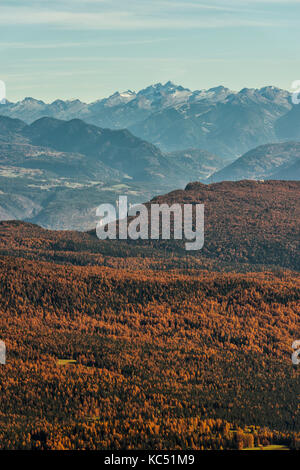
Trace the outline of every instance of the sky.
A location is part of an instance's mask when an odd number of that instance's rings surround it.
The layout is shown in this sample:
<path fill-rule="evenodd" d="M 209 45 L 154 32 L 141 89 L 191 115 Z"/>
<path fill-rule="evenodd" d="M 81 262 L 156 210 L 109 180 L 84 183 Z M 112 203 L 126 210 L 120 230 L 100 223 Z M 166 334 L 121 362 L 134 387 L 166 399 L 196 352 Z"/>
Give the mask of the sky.
<path fill-rule="evenodd" d="M 196 90 L 222 85 L 234 90 L 272 85 L 291 90 L 292 82 L 300 79 L 300 0 L 204 0 L 73 0 L 0 0 L 0 80 L 5 81 L 8 101 L 15 101 L 31 96 L 48 102 L 58 99 L 79 99 L 88 102 L 108 96 L 115 92 L 129 89 L 137 91 L 151 84 L 169 81 Z"/>

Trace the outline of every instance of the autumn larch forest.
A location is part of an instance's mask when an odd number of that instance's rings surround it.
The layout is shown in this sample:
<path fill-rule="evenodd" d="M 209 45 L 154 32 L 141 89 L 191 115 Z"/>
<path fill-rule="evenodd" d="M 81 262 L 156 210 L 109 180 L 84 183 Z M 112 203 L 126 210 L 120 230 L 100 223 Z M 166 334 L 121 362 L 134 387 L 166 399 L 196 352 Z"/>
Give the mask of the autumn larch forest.
<path fill-rule="evenodd" d="M 296 182 L 243 182 L 206 185 L 192 183 L 183 190 L 160 197 L 159 201 L 204 202 L 206 209 L 205 248 L 198 252 L 186 253 L 178 241 L 99 241 L 94 232 L 57 232 L 19 221 L 0 222 L 0 333 L 7 346 L 7 363 L 0 367 L 0 448 L 5 449 L 81 450 L 110 449 L 217 450 L 280 446 L 291 449 L 300 449 L 300 412 L 299 402 L 300 368 L 291 363 L 292 342 L 300 339 L 299 318 L 300 313 L 299 246 L 300 184 Z"/>

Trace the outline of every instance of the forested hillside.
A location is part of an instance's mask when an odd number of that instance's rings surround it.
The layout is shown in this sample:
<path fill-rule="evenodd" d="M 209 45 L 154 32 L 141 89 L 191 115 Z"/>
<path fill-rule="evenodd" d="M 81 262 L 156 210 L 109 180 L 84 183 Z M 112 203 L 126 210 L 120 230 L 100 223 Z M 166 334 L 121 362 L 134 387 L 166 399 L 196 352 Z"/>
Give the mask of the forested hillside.
<path fill-rule="evenodd" d="M 295 446 L 300 436 L 300 423 L 298 394 L 300 374 L 291 362 L 291 344 L 299 335 L 299 277 L 292 273 L 218 274 L 201 272 L 184 275 L 176 272 L 152 271 L 144 259 L 144 269 L 132 273 L 119 266 L 116 258 L 114 268 L 66 266 L 20 259 L 2 258 L 0 265 L 0 330 L 7 347 L 7 364 L 0 368 L 1 399 L 0 410 L 0 440 L 2 448 L 101 449 L 139 448 L 160 449 L 242 448 L 260 444 L 277 444 Z"/>
<path fill-rule="evenodd" d="M 6 343 L 8 362 L 0 367 L 0 449 L 238 449 L 272 445 L 297 448 L 300 442 L 299 390 L 300 369 L 292 364 L 292 342 L 300 339 L 299 228 L 299 182 L 276 182 L 258 183 L 245 181 L 205 186 L 199 183 L 190 183 L 185 190 L 159 197 L 156 202 L 203 202 L 206 206 L 206 247 L 196 254 L 188 254 L 177 241 L 146 242 L 98 240 L 94 233 L 56 232 L 21 222 L 1 222 L 0 230 L 0 339 Z"/>
<path fill-rule="evenodd" d="M 153 199 L 152 203 L 169 203 L 193 204 L 200 203 L 205 204 L 205 242 L 202 250 L 186 252 L 183 241 L 166 240 L 124 241 L 115 240 L 99 241 L 94 231 L 84 233 L 67 231 L 63 232 L 45 230 L 35 225 L 21 222 L 0 222 L 0 254 L 25 257 L 78 264 L 102 263 L 104 254 L 106 263 L 113 262 L 114 257 L 131 258 L 133 266 L 140 263 L 142 258 L 149 257 L 153 266 L 159 261 L 169 267 L 183 265 L 185 269 L 206 267 L 212 270 L 260 270 L 267 266 L 271 268 L 283 267 L 300 270 L 300 203 L 300 182 L 282 181 L 257 182 L 253 181 L 241 181 L 239 182 L 226 182 L 207 185 L 199 183 L 190 183 L 185 190 L 178 190 Z"/>

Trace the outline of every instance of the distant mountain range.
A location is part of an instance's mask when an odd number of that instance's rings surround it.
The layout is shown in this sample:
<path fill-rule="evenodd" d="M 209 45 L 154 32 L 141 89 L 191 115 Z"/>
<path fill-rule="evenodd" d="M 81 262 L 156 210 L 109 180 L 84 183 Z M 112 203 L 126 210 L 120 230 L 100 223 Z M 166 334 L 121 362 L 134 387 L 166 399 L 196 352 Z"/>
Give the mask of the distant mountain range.
<path fill-rule="evenodd" d="M 50 104 L 31 98 L 26 98 L 19 102 L 2 105 L 0 111 L 2 115 L 21 119 L 29 123 L 46 116 L 67 120 L 78 118 L 103 128 L 118 129 L 128 128 L 135 135 L 158 146 L 163 152 L 171 152 L 188 148 L 196 148 L 208 151 L 224 158 L 232 160 L 254 147 L 258 145 L 280 140 L 281 131 L 276 123 L 291 111 L 292 107 L 290 92 L 269 86 L 259 89 L 243 89 L 238 93 L 221 86 L 205 90 L 192 91 L 168 81 L 165 85 L 160 83 L 147 87 L 137 93 L 129 90 L 122 93 L 116 92 L 110 97 L 87 104 L 78 100 L 70 101 L 57 100 Z"/>
<path fill-rule="evenodd" d="M 244 89 L 237 93 L 232 93 L 217 101 L 203 100 L 198 102 L 181 104 L 163 109 L 144 120 L 130 127 L 134 134 L 154 143 L 164 150 L 192 147 L 201 148 L 229 159 L 239 156 L 248 150 L 258 145 L 278 140 L 274 127 L 277 120 L 291 109 L 290 96 L 288 92 L 271 87 L 258 90 Z"/>
<path fill-rule="evenodd" d="M 283 143 L 269 144 L 260 146 L 248 152 L 229 165 L 213 174 L 209 178 L 208 182 L 220 182 L 225 180 L 234 181 L 245 179 L 266 179 L 289 180 L 300 180 L 300 142 L 287 142 Z"/>
<path fill-rule="evenodd" d="M 193 178 L 202 179 L 224 165 L 221 158 L 200 150 L 188 150 L 183 152 L 164 154 L 157 147 L 134 136 L 127 130 L 115 130 L 103 129 L 76 119 L 69 121 L 58 120 L 54 118 L 42 118 L 29 125 L 20 120 L 0 116 L 0 219 L 4 220 L 20 218 L 36 222 L 43 226 L 59 229 L 87 229 L 95 226 L 95 208 L 103 202 L 115 202 L 119 193 L 127 195 L 130 202 L 142 202 L 166 190 L 182 187 Z"/>
<path fill-rule="evenodd" d="M 156 146 L 136 137 L 127 130 L 116 130 L 102 129 L 78 119 L 67 121 L 44 117 L 29 125 L 20 120 L 1 116 L 0 121 L 0 220 L 20 219 L 33 222 L 48 228 L 86 230 L 95 226 L 95 211 L 97 206 L 104 202 L 114 203 L 119 194 L 127 195 L 130 203 L 143 202 L 166 191 L 182 188 L 190 181 L 215 182 L 226 180 L 257 179 L 288 179 L 299 180 L 300 142 L 288 142 L 262 145 L 248 152 L 233 162 L 226 166 L 223 158 L 199 149 L 193 149 L 164 153 Z"/>
<path fill-rule="evenodd" d="M 293 106 L 288 113 L 284 114 L 283 116 L 278 119 L 275 125 L 275 129 L 278 139 L 283 140 L 300 140 L 300 104 Z"/>
<path fill-rule="evenodd" d="M 0 207 L 0 220 L 21 219 L 33 222 L 48 228 L 86 230 L 95 226 L 95 208 L 103 202 L 115 202 L 119 194 L 127 195 L 130 203 L 143 202 L 165 192 L 184 187 L 190 181 L 212 182 L 247 179 L 286 179 L 299 180 L 300 132 L 300 106 L 292 106 L 289 92 L 273 87 L 254 89 L 244 89 L 237 93 L 223 87 L 218 87 L 208 90 L 194 91 L 170 83 L 152 85 L 137 93 L 130 91 L 115 94 L 108 98 L 87 104 L 78 101 L 56 101 L 50 104 L 30 98 L 0 106 Z"/>
<path fill-rule="evenodd" d="M 102 129 L 78 119 L 66 121 L 45 117 L 40 119 L 29 125 L 19 120 L 0 116 L 0 143 L 6 151 L 10 149 L 18 153 L 18 158 L 8 158 L 2 153 L 2 162 L 26 165 L 27 167 L 51 171 L 58 176 L 76 176 L 79 180 L 85 177 L 101 178 L 105 180 L 115 178 L 151 183 L 162 183 L 168 186 L 176 184 L 184 185 L 192 177 L 205 178 L 217 168 L 225 165 L 222 159 L 205 151 L 195 149 L 163 154 L 160 149 L 149 143 L 136 137 L 127 130 L 118 130 Z M 63 157 L 59 158 L 57 153 L 64 153 Z M 30 147 L 31 159 L 27 156 Z"/>
<path fill-rule="evenodd" d="M 80 118 L 90 123 L 104 127 L 114 129 L 127 128 L 136 123 L 142 121 L 152 114 L 164 108 L 184 103 L 191 103 L 204 100 L 208 100 L 212 103 L 223 99 L 233 92 L 230 90 L 221 86 L 209 90 L 193 91 L 176 85 L 169 81 L 164 85 L 160 83 L 150 86 L 136 93 L 130 90 L 121 93 L 117 92 L 107 98 L 98 100 L 89 104 L 82 102 L 78 99 L 71 101 L 56 100 L 52 103 L 48 104 L 40 100 L 28 97 L 23 100 L 16 103 L 7 102 L 7 104 L 1 107 L 1 114 L 11 117 L 21 119 L 28 123 L 30 123 L 40 118 L 45 116 L 68 120 L 76 118 Z"/>

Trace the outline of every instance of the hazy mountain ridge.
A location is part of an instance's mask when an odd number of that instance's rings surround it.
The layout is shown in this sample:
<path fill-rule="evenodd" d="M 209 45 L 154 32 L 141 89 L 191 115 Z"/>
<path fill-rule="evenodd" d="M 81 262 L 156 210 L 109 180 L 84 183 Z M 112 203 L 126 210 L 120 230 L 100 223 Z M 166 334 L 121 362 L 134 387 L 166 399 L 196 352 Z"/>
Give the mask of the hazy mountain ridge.
<path fill-rule="evenodd" d="M 289 93 L 272 87 L 267 87 L 260 90 L 244 89 L 235 94 L 229 94 L 222 100 L 212 103 L 206 100 L 199 102 L 182 104 L 164 109 L 150 116 L 144 121 L 129 128 L 134 134 L 154 143 L 164 150 L 174 150 L 192 147 L 201 148 L 226 158 L 233 158 L 258 145 L 278 140 L 274 127 L 277 119 L 284 115 L 291 107 Z"/>
<path fill-rule="evenodd" d="M 208 180 L 210 182 L 217 182 L 226 180 L 231 181 L 246 179 L 283 179 L 300 180 L 299 164 L 300 160 L 300 142 L 283 142 L 285 143 L 268 144 L 257 147 L 249 151 L 229 165 L 211 175 Z"/>
<path fill-rule="evenodd" d="M 142 119 L 128 130 L 101 128 L 76 117 L 68 121 L 52 117 L 42 117 L 28 125 L 20 119 L 0 115 L 0 215 L 3 219 L 22 218 L 54 229 L 89 229 L 95 225 L 95 208 L 103 202 L 115 202 L 119 194 L 127 194 L 131 203 L 142 202 L 164 192 L 184 187 L 191 180 L 206 182 L 226 180 L 255 179 L 299 179 L 299 167 L 296 161 L 299 155 L 299 146 L 298 142 L 276 143 L 281 117 L 297 111 L 291 107 L 289 92 L 272 87 L 265 87 L 259 90 L 246 88 L 237 93 L 222 87 L 197 92 L 169 83 L 151 86 L 137 93 L 129 90 L 87 105 L 77 100 L 70 102 L 57 100 L 50 105 L 29 98 L 15 105 L 0 106 L 0 111 L 9 109 L 19 115 L 30 109 L 36 115 L 50 106 L 53 113 L 65 116 L 70 113 L 101 118 L 103 114 L 112 127 Z M 226 166 L 226 162 L 231 161 L 245 151 L 241 158 Z M 155 144 L 148 142 L 145 138 L 162 146 L 163 151 Z"/>
<path fill-rule="evenodd" d="M 238 93 L 221 86 L 205 90 L 193 91 L 169 82 L 163 85 L 159 83 L 136 92 L 130 90 L 115 93 L 109 97 L 87 104 L 77 100 L 69 101 L 57 100 L 49 104 L 31 98 L 27 98 L 17 103 L 11 103 L 1 106 L 1 114 L 22 119 L 29 123 L 45 116 L 68 120 L 77 118 L 104 128 L 119 129 L 128 128 L 136 135 L 147 141 L 151 142 L 167 152 L 192 148 L 200 148 L 230 159 L 239 156 L 248 150 L 258 145 L 279 140 L 274 124 L 292 108 L 290 92 L 269 86 L 258 89 L 242 89 Z"/>
<path fill-rule="evenodd" d="M 163 108 L 186 102 L 190 102 L 202 100 L 209 100 L 212 102 L 223 99 L 233 92 L 222 86 L 209 89 L 192 91 L 169 81 L 164 84 L 158 83 L 147 87 L 137 92 L 129 90 L 122 92 L 116 92 L 107 98 L 100 99 L 88 104 L 77 99 L 73 100 L 62 100 L 58 99 L 51 103 L 49 103 L 29 97 L 15 103 L 8 102 L 1 109 L 1 114 L 11 117 L 16 117 L 30 123 L 44 116 L 53 117 L 68 120 L 76 118 L 81 118 L 91 123 L 96 124 L 102 127 L 108 127 L 113 129 L 127 127 L 136 122 L 144 119 L 153 112 Z"/>
<path fill-rule="evenodd" d="M 223 159 L 204 150 L 190 149 L 164 154 L 157 147 L 134 136 L 127 130 L 117 130 L 102 129 L 79 120 L 64 121 L 51 118 L 42 118 L 28 126 L 22 121 L 0 116 L 0 216 L 1 220 L 18 219 L 29 220 L 48 228 L 85 230 L 94 227 L 96 222 L 95 211 L 97 206 L 104 202 L 114 203 L 119 194 L 126 195 L 131 203 L 144 202 L 154 196 L 170 190 L 184 187 L 190 180 L 200 180 L 204 182 L 213 182 L 225 180 L 258 179 L 299 179 L 299 168 L 300 142 L 263 145 L 252 150 L 221 170 L 224 165 Z"/>
<path fill-rule="evenodd" d="M 224 167 L 224 161 L 222 158 L 208 152 L 204 150 L 196 149 L 188 149 L 180 151 L 171 152 L 164 155 L 169 159 L 170 163 L 173 163 L 179 167 L 182 173 L 188 173 L 192 176 L 198 180 L 206 180 L 208 172 L 210 174 L 214 173 L 214 169 L 217 165 L 220 168 Z"/>
<path fill-rule="evenodd" d="M 156 147 L 134 136 L 127 130 L 118 130 L 102 129 L 79 120 L 64 121 L 51 118 L 42 118 L 28 126 L 22 121 L 0 116 L 0 220 L 21 219 L 30 220 L 43 226 L 58 229 L 74 229 L 81 230 L 92 228 L 96 223 L 95 215 L 96 207 L 103 202 L 114 203 L 119 194 L 126 195 L 131 203 L 143 202 L 156 194 L 183 186 L 194 177 L 201 179 L 223 166 L 221 158 L 198 150 L 192 151 L 193 157 L 187 158 L 179 153 L 175 155 L 164 154 Z"/>
<path fill-rule="evenodd" d="M 278 171 L 277 171 L 272 175 L 272 179 L 287 180 L 300 180 L 300 158 L 298 158 L 293 164 L 287 167 L 285 166 L 284 168 L 280 167 Z"/>
<path fill-rule="evenodd" d="M 277 120 L 275 127 L 276 134 L 279 140 L 300 140 L 300 105 L 293 105 L 289 112 L 285 114 Z"/>

